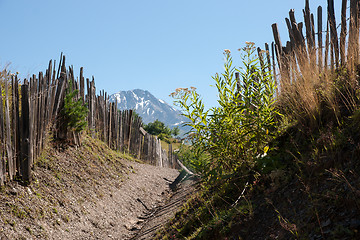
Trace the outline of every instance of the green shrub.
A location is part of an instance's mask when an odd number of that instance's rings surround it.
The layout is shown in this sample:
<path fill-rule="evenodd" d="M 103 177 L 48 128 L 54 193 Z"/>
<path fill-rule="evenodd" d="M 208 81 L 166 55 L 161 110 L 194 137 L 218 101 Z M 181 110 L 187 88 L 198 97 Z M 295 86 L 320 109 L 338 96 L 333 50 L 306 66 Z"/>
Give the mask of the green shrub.
<path fill-rule="evenodd" d="M 175 98 L 175 104 L 183 109 L 183 114 L 189 121 L 185 124 L 192 128 L 190 133 L 195 161 L 194 165 L 198 166 L 198 170 L 208 177 L 213 178 L 218 178 L 225 174 L 232 173 L 241 169 L 248 169 L 253 167 L 255 158 L 267 152 L 269 148 L 267 144 L 275 137 L 276 133 L 275 121 L 274 119 L 277 114 L 274 104 L 275 100 L 276 85 L 265 61 L 260 61 L 264 56 L 257 56 L 255 52 L 255 48 L 253 43 L 247 43 L 246 47 L 240 50 L 242 53 L 242 68 L 237 68 L 233 67 L 233 61 L 229 50 L 224 50 L 225 62 L 224 66 L 225 72 L 220 75 L 216 74 L 213 78 L 218 92 L 218 107 L 213 107 L 206 111 L 202 100 L 195 88 L 178 88 L 171 96 Z M 239 72 L 239 79 L 236 79 L 235 72 Z M 209 157 L 207 158 L 199 158 L 205 154 Z"/>
<path fill-rule="evenodd" d="M 65 126 L 66 126 L 67 130 L 67 131 L 71 131 L 80 132 L 86 128 L 87 124 L 86 117 L 88 113 L 88 109 L 86 105 L 83 103 L 82 99 L 77 98 L 78 94 L 78 90 L 73 90 L 72 83 L 72 81 L 69 81 L 69 86 L 66 91 L 66 95 L 64 99 L 64 106 L 62 110 L 62 114 Z"/>

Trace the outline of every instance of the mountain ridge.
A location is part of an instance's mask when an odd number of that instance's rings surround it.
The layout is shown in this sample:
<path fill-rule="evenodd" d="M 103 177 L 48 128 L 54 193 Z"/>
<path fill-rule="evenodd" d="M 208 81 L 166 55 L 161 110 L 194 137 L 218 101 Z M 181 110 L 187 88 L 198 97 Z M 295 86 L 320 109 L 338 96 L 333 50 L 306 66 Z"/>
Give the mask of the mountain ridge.
<path fill-rule="evenodd" d="M 186 121 L 185 117 L 181 115 L 181 111 L 176 109 L 162 99 L 157 98 L 147 90 L 137 89 L 132 89 L 134 90 L 120 91 L 109 96 L 110 102 L 117 102 L 117 109 L 122 110 L 132 109 L 136 111 L 143 120 L 144 123 L 147 124 L 156 120 L 163 122 L 171 128 L 177 127 L 182 128 L 182 124 Z"/>

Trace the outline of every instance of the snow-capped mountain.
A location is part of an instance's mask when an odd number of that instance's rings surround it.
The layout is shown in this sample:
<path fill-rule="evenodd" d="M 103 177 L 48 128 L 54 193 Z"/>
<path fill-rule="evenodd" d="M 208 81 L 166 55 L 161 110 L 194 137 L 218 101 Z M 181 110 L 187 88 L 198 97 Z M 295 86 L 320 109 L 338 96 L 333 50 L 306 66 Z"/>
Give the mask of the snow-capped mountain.
<path fill-rule="evenodd" d="M 182 116 L 180 111 L 171 106 L 163 100 L 159 99 L 152 95 L 149 91 L 138 89 L 126 91 L 121 91 L 110 96 L 110 101 L 113 102 L 117 101 L 117 105 L 118 109 L 122 110 L 131 109 L 135 110 L 142 118 L 145 124 L 155 121 L 157 119 L 162 122 L 171 128 L 177 126 L 181 128 L 183 122 L 186 121 L 186 118 Z"/>

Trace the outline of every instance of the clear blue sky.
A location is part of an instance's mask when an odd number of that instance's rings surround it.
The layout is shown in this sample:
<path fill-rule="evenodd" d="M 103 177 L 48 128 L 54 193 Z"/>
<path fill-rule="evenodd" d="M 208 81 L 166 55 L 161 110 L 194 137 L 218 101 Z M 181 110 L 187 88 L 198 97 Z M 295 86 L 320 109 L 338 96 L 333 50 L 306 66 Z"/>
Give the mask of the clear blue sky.
<path fill-rule="evenodd" d="M 156 96 L 170 103 L 172 99 L 168 96 L 175 88 L 193 86 L 197 88 L 208 106 L 216 105 L 216 90 L 210 86 L 213 82 L 211 77 L 217 72 L 222 72 L 224 49 L 229 49 L 236 55 L 237 49 L 244 46 L 245 41 L 251 41 L 262 47 L 273 40 L 271 28 L 272 23 L 278 23 L 283 44 L 288 38 L 284 17 L 288 17 L 289 10 L 294 7 L 298 22 L 303 21 L 302 12 L 305 1 L 301 0 L 189 0 L 176 1 L 172 0 L 96 0 L 0 0 L 0 23 L 1 27 L 0 66 L 4 67 L 9 62 L 11 71 L 19 71 L 21 78 L 45 70 L 49 60 L 54 58 L 58 61 L 60 53 L 64 52 L 67 58 L 67 64 L 72 64 L 78 76 L 80 66 L 84 68 L 85 77 L 95 76 L 97 90 L 104 90 L 111 94 L 121 90 L 129 90 L 137 88 L 148 90 Z M 315 13 L 317 6 L 322 5 L 325 14 L 326 8 L 326 0 L 310 0 L 311 11 Z M 338 19 L 341 1 L 335 0 Z"/>

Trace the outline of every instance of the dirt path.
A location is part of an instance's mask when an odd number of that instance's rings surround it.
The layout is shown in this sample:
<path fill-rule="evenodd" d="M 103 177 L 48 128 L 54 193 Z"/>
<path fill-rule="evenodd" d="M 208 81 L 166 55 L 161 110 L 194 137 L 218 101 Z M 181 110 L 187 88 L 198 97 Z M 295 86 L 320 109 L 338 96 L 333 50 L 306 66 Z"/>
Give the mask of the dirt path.
<path fill-rule="evenodd" d="M 33 182 L 28 186 L 24 186 L 15 181 L 11 182 L 0 188 L 0 239 L 64 239 L 68 240 L 91 239 L 148 239 L 173 216 L 179 206 L 185 201 L 189 188 L 184 187 L 174 192 L 170 189 L 170 184 L 180 175 L 178 170 L 153 166 L 123 159 L 123 154 L 109 150 L 102 142 L 86 137 L 81 148 L 71 147 L 64 149 L 49 147 L 37 161 L 36 167 L 33 173 Z"/>
<path fill-rule="evenodd" d="M 133 237 L 134 231 L 138 230 L 144 221 L 141 217 L 147 214 L 150 209 L 157 209 L 170 195 L 169 182 L 174 180 L 179 174 L 178 170 L 156 167 L 145 164 L 133 162 L 127 162 L 126 164 L 129 171 L 127 177 L 118 189 L 112 189 L 107 196 L 103 196 L 102 199 L 94 203 L 87 203 L 83 205 L 84 210 L 87 214 L 81 215 L 75 220 L 68 224 L 62 225 L 55 231 L 49 233 L 50 239 L 128 239 Z"/>
<path fill-rule="evenodd" d="M 176 212 L 182 206 L 195 190 L 196 181 L 191 178 L 187 178 L 179 184 L 177 185 L 176 190 L 172 193 L 167 201 L 163 202 L 160 206 L 147 212 L 145 216 L 141 216 L 141 218 L 145 219 L 145 222 L 141 225 L 141 229 L 135 232 L 131 239 L 133 240 L 148 239 L 152 239 L 156 234 L 159 229 L 167 223 L 170 219 L 174 217 Z"/>

